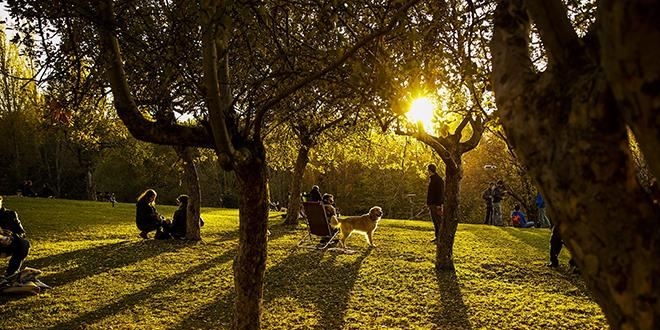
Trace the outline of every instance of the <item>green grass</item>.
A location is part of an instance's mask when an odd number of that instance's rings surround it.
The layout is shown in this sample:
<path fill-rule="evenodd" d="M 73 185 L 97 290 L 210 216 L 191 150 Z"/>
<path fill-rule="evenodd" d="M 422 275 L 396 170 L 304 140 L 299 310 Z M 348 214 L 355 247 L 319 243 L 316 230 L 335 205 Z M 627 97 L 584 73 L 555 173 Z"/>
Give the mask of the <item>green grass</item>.
<path fill-rule="evenodd" d="M 434 269 L 434 246 L 429 243 L 433 226 L 428 222 L 404 220 L 382 220 L 375 237 L 378 248 L 368 249 L 362 236 L 352 236 L 347 243 L 358 253 L 342 254 L 293 248 L 304 233 L 303 229 L 292 230 L 280 225 L 281 218 L 273 213 L 264 292 L 263 329 L 607 329 L 604 316 L 578 276 L 572 275 L 566 267 L 568 255 L 562 253 L 560 270 L 546 269 L 549 233 L 548 229 L 520 229 L 460 224 L 456 237 L 455 249 L 456 273 L 436 273 Z M 5 205 L 19 212 L 32 244 L 32 251 L 24 265 L 44 270 L 42 280 L 55 288 L 39 295 L 18 297 L 0 296 L 0 329 L 230 329 L 234 297 L 232 263 L 237 245 L 238 214 L 236 210 L 202 209 L 206 225 L 202 230 L 203 242 L 140 240 L 134 224 L 134 204 L 119 204 L 114 209 L 108 203 L 61 200 L 5 198 Z M 159 212 L 172 216 L 174 206 L 159 206 Z"/>

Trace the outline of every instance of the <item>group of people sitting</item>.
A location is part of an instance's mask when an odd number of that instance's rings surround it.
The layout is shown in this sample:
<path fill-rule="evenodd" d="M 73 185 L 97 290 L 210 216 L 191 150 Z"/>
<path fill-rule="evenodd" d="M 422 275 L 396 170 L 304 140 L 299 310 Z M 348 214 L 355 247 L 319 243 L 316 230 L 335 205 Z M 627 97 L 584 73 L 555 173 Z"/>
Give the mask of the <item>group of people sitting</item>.
<path fill-rule="evenodd" d="M 136 222 L 137 228 L 141 231 L 139 236 L 144 239 L 148 239 L 150 232 L 155 231 L 154 239 L 167 239 L 171 238 L 182 239 L 186 239 L 187 223 L 187 209 L 189 196 L 183 195 L 178 196 L 176 200 L 178 205 L 177 209 L 174 213 L 172 220 L 167 219 L 156 210 L 155 205 L 157 194 L 155 190 L 151 189 L 146 189 L 138 198 L 136 206 Z M 205 223 L 200 217 L 200 227 Z"/>

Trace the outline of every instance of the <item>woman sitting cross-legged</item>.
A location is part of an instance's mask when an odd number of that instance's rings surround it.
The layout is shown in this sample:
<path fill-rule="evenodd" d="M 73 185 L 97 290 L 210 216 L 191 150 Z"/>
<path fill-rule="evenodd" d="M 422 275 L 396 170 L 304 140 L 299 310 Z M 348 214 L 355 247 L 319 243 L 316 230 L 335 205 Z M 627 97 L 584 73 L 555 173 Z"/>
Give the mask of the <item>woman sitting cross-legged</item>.
<path fill-rule="evenodd" d="M 136 206 L 136 222 L 137 228 L 141 231 L 139 236 L 144 239 L 148 239 L 148 233 L 152 231 L 156 231 L 156 238 L 163 233 L 163 227 L 167 225 L 164 217 L 157 212 L 155 207 L 155 203 L 157 195 L 156 191 L 152 189 L 148 189 L 139 196 Z"/>

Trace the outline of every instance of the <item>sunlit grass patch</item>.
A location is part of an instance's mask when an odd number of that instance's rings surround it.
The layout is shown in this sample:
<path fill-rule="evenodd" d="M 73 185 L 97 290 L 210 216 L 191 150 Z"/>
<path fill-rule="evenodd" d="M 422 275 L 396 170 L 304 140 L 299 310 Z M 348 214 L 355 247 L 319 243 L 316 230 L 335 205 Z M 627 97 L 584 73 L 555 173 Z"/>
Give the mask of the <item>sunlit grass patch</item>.
<path fill-rule="evenodd" d="M 346 243 L 357 253 L 349 254 L 295 248 L 305 232 L 304 226 L 293 228 L 281 225 L 282 218 L 275 212 L 271 218 L 263 306 L 263 329 L 607 329 L 602 313 L 589 295 L 583 281 L 567 269 L 568 254 L 562 253 L 560 270 L 546 268 L 549 230 L 504 228 L 476 225 L 459 225 L 455 247 L 456 272 L 438 273 L 434 270 L 435 248 L 430 242 L 433 226 L 430 222 L 383 219 L 375 235 L 376 248 L 369 248 L 361 235 L 352 235 Z M 134 204 L 119 204 L 113 208 L 107 203 L 9 197 L 4 205 L 19 212 L 33 245 L 26 265 L 44 270 L 43 280 L 55 288 L 40 295 L 15 298 L 0 296 L 0 329 L 230 329 L 235 295 L 232 268 L 237 246 L 238 214 L 236 210 L 203 208 L 202 215 L 206 223 L 202 230 L 203 242 L 141 240 L 134 224 Z M 170 217 L 175 207 L 158 205 L 158 210 Z"/>

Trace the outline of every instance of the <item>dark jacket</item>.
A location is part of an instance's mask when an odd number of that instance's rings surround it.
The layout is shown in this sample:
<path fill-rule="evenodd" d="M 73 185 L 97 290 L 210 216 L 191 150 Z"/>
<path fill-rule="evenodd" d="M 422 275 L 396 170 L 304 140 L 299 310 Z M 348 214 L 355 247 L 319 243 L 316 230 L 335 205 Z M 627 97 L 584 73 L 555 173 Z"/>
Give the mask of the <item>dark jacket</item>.
<path fill-rule="evenodd" d="M 171 232 L 172 236 L 178 238 L 186 236 L 187 226 L 187 212 L 185 208 L 178 208 L 174 213 L 171 228 Z"/>
<path fill-rule="evenodd" d="M 485 200 L 488 205 L 491 205 L 493 201 L 493 192 L 491 188 L 489 186 L 482 194 L 482 198 Z"/>
<path fill-rule="evenodd" d="M 427 205 L 444 205 L 444 181 L 437 173 L 433 173 L 430 177 L 427 193 Z"/>
<path fill-rule="evenodd" d="M 141 201 L 136 204 L 136 224 L 139 229 L 141 229 L 160 225 L 162 221 L 154 206 L 151 205 L 145 201 Z"/>
<path fill-rule="evenodd" d="M 314 189 L 310 191 L 308 195 L 308 201 L 322 201 L 322 196 L 319 190 L 314 190 Z"/>
<path fill-rule="evenodd" d="M 20 221 L 16 212 L 12 210 L 2 207 L 0 210 L 0 229 L 10 230 L 14 234 L 20 237 L 25 236 L 25 231 Z"/>
<path fill-rule="evenodd" d="M 499 203 L 503 200 L 506 193 L 506 192 L 505 188 L 501 185 L 496 185 L 495 189 L 494 187 L 492 198 L 493 198 L 493 203 Z"/>

